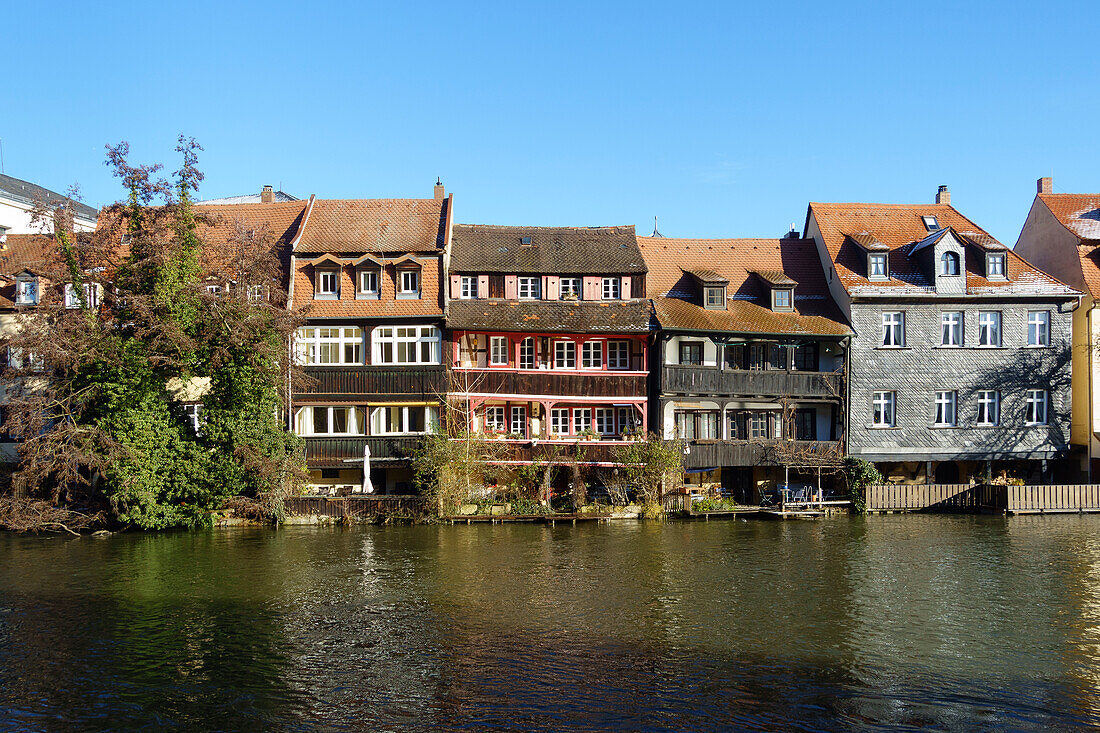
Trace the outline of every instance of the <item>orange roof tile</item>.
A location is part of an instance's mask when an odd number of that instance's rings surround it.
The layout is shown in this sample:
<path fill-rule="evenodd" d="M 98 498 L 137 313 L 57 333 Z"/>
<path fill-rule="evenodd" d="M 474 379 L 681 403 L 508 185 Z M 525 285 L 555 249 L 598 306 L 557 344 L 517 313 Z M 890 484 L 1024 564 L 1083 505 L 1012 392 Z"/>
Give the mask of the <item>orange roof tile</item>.
<path fill-rule="evenodd" d="M 932 288 L 918 265 L 908 257 L 910 248 L 928 237 L 930 233 L 921 216 L 935 215 L 941 228 L 951 228 L 966 244 L 966 287 L 970 295 L 994 288 L 1006 294 L 1012 293 L 1070 295 L 1077 292 L 1032 265 L 1011 250 L 1006 250 L 1008 279 L 1004 280 L 987 280 L 981 260 L 985 248 L 1001 248 L 1000 243 L 949 204 L 913 204 L 829 203 L 811 202 L 807 219 L 812 215 L 816 221 L 840 282 L 850 294 L 881 293 L 885 291 L 928 293 Z M 889 259 L 889 281 L 869 281 L 865 275 L 865 256 L 859 243 L 874 241 L 886 245 L 892 253 Z"/>
<path fill-rule="evenodd" d="M 13 276 L 24 270 L 34 271 L 56 261 L 58 257 L 58 244 L 52 235 L 32 234 L 8 234 L 5 241 L 0 247 L 0 275 Z"/>
<path fill-rule="evenodd" d="M 417 258 L 421 265 L 421 299 L 397 299 L 395 293 L 397 285 L 395 264 L 390 259 L 380 272 L 380 299 L 355 299 L 355 266 L 347 263 L 340 269 L 339 300 L 314 300 L 313 260 L 296 258 L 295 263 L 293 308 L 311 319 L 316 318 L 330 319 L 417 316 L 443 316 L 440 285 L 442 278 L 442 257 L 425 257 Z"/>
<path fill-rule="evenodd" d="M 315 199 L 308 214 L 308 220 L 295 244 L 295 251 L 305 253 L 425 252 L 441 250 L 445 244 L 447 220 L 450 199 Z"/>
<path fill-rule="evenodd" d="M 1056 218 L 1074 235 L 1083 240 L 1100 240 L 1100 194 L 1052 194 L 1041 193 L 1036 196 L 1042 201 Z"/>
<path fill-rule="evenodd" d="M 793 239 L 686 239 L 638 237 L 638 243 L 649 271 L 647 279 L 647 294 L 653 301 L 658 320 L 664 328 L 779 334 L 800 334 L 807 333 L 845 335 L 851 333 L 829 293 L 814 242 L 809 240 Z M 703 308 L 691 271 L 708 270 L 727 279 L 727 311 Z M 770 308 L 770 290 L 754 272 L 781 273 L 796 282 L 793 312 L 777 313 Z"/>

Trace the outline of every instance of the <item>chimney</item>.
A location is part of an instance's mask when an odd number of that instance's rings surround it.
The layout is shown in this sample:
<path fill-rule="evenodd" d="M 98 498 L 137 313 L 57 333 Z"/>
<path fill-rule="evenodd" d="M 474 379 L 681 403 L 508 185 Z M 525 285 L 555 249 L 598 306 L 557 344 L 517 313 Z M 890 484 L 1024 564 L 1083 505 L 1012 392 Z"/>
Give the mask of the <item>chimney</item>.
<path fill-rule="evenodd" d="M 261 192 L 261 203 L 265 204 L 269 204 L 274 202 L 274 196 L 273 189 L 271 185 L 264 185 Z"/>
<path fill-rule="evenodd" d="M 940 185 L 938 188 L 935 199 L 935 204 L 951 204 L 951 195 L 946 185 Z"/>
<path fill-rule="evenodd" d="M 439 177 L 437 177 L 437 182 L 434 187 L 434 199 L 438 201 L 444 200 L 445 196 L 444 186 L 443 186 Z"/>
<path fill-rule="evenodd" d="M 1044 194 L 1052 193 L 1052 177 L 1042 177 L 1037 180 L 1037 193 Z"/>

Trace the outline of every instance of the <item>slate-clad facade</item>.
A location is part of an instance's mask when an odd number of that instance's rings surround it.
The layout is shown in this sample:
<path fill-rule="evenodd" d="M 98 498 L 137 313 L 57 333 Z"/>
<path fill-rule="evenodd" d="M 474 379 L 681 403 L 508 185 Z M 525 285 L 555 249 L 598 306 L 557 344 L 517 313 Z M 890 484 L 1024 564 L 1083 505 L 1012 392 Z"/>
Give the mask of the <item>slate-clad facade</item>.
<path fill-rule="evenodd" d="M 656 395 L 652 422 L 662 438 L 684 440 L 688 487 L 723 490 L 749 503 L 781 483 L 817 485 L 817 469 L 836 465 L 842 456 L 845 431 L 844 376 L 849 329 L 830 298 L 813 242 L 799 239 L 673 239 L 655 236 L 638 238 L 648 269 L 648 289 L 659 329 L 652 368 Z"/>
<path fill-rule="evenodd" d="M 1071 318 L 1079 293 L 1038 269 L 1000 243 L 950 205 L 948 192 L 941 190 L 934 205 L 809 204 L 805 235 L 816 243 L 833 296 L 855 331 L 850 357 L 848 453 L 877 463 L 889 481 L 965 483 L 1001 475 L 1028 480 L 1077 478 L 1072 463 L 1056 461 L 1069 454 Z"/>
<path fill-rule="evenodd" d="M 637 245 L 633 227 L 517 227 L 456 224 L 449 256 L 447 323 L 450 336 L 451 398 L 463 407 L 471 430 L 485 432 L 511 443 L 513 460 L 530 463 L 542 451 L 583 443 L 588 464 L 613 464 L 616 446 L 647 430 L 647 364 L 650 333 L 650 309 L 645 297 L 645 266 Z"/>

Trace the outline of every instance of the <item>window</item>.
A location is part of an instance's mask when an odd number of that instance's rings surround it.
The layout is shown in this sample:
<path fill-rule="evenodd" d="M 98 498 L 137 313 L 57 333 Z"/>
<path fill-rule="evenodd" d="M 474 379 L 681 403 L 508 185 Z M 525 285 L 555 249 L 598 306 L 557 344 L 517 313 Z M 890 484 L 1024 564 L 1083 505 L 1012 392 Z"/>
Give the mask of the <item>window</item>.
<path fill-rule="evenodd" d="M 679 345 L 679 363 L 683 365 L 701 365 L 703 361 L 703 343 L 698 341 L 681 341 Z"/>
<path fill-rule="evenodd" d="M 363 411 L 359 408 L 343 406 L 330 406 L 316 405 L 299 409 L 297 417 L 297 432 L 302 435 L 360 435 L 365 433 L 366 424 Z"/>
<path fill-rule="evenodd" d="M 957 417 L 957 393 L 954 391 L 939 391 L 935 393 L 935 417 L 934 424 L 940 426 L 955 426 Z"/>
<path fill-rule="evenodd" d="M 550 410 L 550 427 L 552 435 L 564 436 L 569 434 L 570 430 L 569 421 L 569 410 L 565 408 L 554 408 Z"/>
<path fill-rule="evenodd" d="M 489 290 L 488 297 L 491 299 L 503 299 L 505 296 L 505 279 L 504 275 L 489 275 L 488 280 Z"/>
<path fill-rule="evenodd" d="M 511 406 L 510 433 L 526 437 L 528 432 L 527 411 L 526 406 Z"/>
<path fill-rule="evenodd" d="M 460 299 L 474 299 L 478 298 L 478 280 L 477 276 L 461 276 L 460 281 Z"/>
<path fill-rule="evenodd" d="M 589 408 L 574 408 L 573 413 L 574 427 L 574 431 L 578 434 L 592 429 L 592 410 Z"/>
<path fill-rule="evenodd" d="M 1001 253 L 991 253 L 987 255 L 987 278 L 992 279 L 1003 279 L 1006 277 L 1005 264 L 1005 254 Z"/>
<path fill-rule="evenodd" d="M 882 314 L 882 328 L 883 332 L 882 341 L 882 345 L 888 347 L 903 347 L 905 343 L 904 324 L 904 312 L 886 312 Z"/>
<path fill-rule="evenodd" d="M 247 288 L 247 298 L 249 303 L 260 303 L 267 299 L 267 291 L 265 285 L 249 285 Z"/>
<path fill-rule="evenodd" d="M 587 341 L 582 346 L 582 368 L 595 369 L 603 368 L 603 342 L 599 341 Z"/>
<path fill-rule="evenodd" d="M 1045 425 L 1048 421 L 1048 391 L 1039 389 L 1027 390 L 1026 397 L 1026 408 L 1025 423 L 1029 425 Z"/>
<path fill-rule="evenodd" d="M 626 370 L 630 368 L 630 342 L 622 340 L 608 341 L 608 369 Z"/>
<path fill-rule="evenodd" d="M 303 327 L 298 329 L 296 340 L 296 351 L 299 363 L 308 365 L 323 364 L 350 364 L 359 365 L 363 364 L 363 331 L 357 327 Z"/>
<path fill-rule="evenodd" d="M 947 312 L 941 314 L 941 346 L 947 346 L 958 347 L 963 345 L 963 312 Z"/>
<path fill-rule="evenodd" d="M 372 364 L 441 364 L 441 338 L 439 329 L 433 326 L 390 327 L 375 328 L 372 336 L 373 348 Z"/>
<path fill-rule="evenodd" d="M 635 409 L 631 407 L 618 407 L 617 412 L 618 424 L 620 432 L 624 434 L 634 432 L 641 424 Z"/>
<path fill-rule="evenodd" d="M 896 412 L 895 409 L 896 393 L 892 391 L 881 391 L 872 393 L 872 427 L 895 427 Z"/>
<path fill-rule="evenodd" d="M 527 299 L 536 300 L 541 298 L 541 278 L 537 277 L 518 277 L 518 295 L 519 299 Z"/>
<path fill-rule="evenodd" d="M 768 413 L 758 411 L 750 413 L 747 421 L 748 435 L 749 439 L 766 439 L 769 437 L 768 424 Z"/>
<path fill-rule="evenodd" d="M 35 277 L 19 277 L 16 281 L 16 305 L 36 305 L 39 301 L 39 296 L 38 279 Z"/>
<path fill-rule="evenodd" d="M 554 343 L 555 353 L 554 367 L 558 369 L 576 369 L 576 344 L 571 341 L 559 340 Z"/>
<path fill-rule="evenodd" d="M 746 348 L 744 344 L 725 344 L 723 355 L 725 367 L 729 369 L 736 369 L 738 370 L 746 368 Z"/>
<path fill-rule="evenodd" d="M 884 253 L 873 253 L 868 255 L 868 275 L 869 279 L 888 279 L 887 270 L 887 255 Z"/>
<path fill-rule="evenodd" d="M 935 231 L 941 229 L 937 217 L 933 215 L 923 215 L 921 218 L 924 225 L 928 231 Z"/>
<path fill-rule="evenodd" d="M 338 293 L 339 271 L 332 269 L 325 269 L 321 270 L 317 270 L 315 276 L 315 299 L 338 299 Z"/>
<path fill-rule="evenodd" d="M 793 416 L 794 428 L 794 436 L 795 440 L 810 441 L 817 439 L 816 420 L 816 412 L 812 409 L 796 409 Z"/>
<path fill-rule="evenodd" d="M 93 309 L 98 307 L 100 289 L 97 284 L 89 283 L 84 283 L 82 288 L 86 304 L 89 309 Z M 64 304 L 66 308 L 75 309 L 81 307 L 81 301 L 73 285 L 66 283 L 64 291 Z"/>
<path fill-rule="evenodd" d="M 1001 313 L 997 311 L 981 311 L 979 314 L 978 326 L 979 324 L 979 346 L 988 347 L 996 347 L 1001 345 Z"/>
<path fill-rule="evenodd" d="M 371 413 L 371 435 L 378 435 L 413 433 L 424 433 L 431 429 L 438 424 L 438 408 L 430 406 L 425 407 L 415 406 L 393 406 L 374 408 Z"/>
<path fill-rule="evenodd" d="M 30 351 L 24 359 L 24 349 L 13 347 L 8 347 L 8 365 L 15 369 L 23 369 L 25 366 L 28 370 L 35 371 L 42 371 L 45 367 L 44 359 L 40 354 Z"/>
<path fill-rule="evenodd" d="M 602 435 L 613 435 L 616 433 L 615 424 L 615 408 L 595 408 L 595 428 L 598 433 Z"/>
<path fill-rule="evenodd" d="M 567 300 L 581 299 L 582 289 L 582 280 L 578 277 L 561 277 L 559 295 L 560 299 Z"/>
<path fill-rule="evenodd" d="M 398 298 L 411 299 L 416 299 L 420 297 L 420 271 L 417 269 L 403 269 L 399 271 L 399 289 L 397 295 Z"/>
<path fill-rule="evenodd" d="M 977 399 L 977 417 L 976 422 L 979 425 L 992 426 L 999 424 L 1000 410 L 1000 396 L 998 391 L 979 391 L 976 393 Z"/>
<path fill-rule="evenodd" d="M 773 290 L 773 310 L 792 310 L 792 290 L 788 288 L 779 288 Z"/>
<path fill-rule="evenodd" d="M 494 336 L 490 338 L 490 349 L 491 365 L 507 366 L 509 362 L 509 342 L 506 337 Z"/>
<path fill-rule="evenodd" d="M 798 345 L 794 347 L 793 362 L 793 368 L 797 371 L 819 371 L 819 366 L 818 345 L 814 343 Z"/>
<path fill-rule="evenodd" d="M 677 438 L 685 440 L 694 440 L 696 437 L 694 413 L 688 412 L 678 412 L 676 415 L 676 430 Z"/>
<path fill-rule="evenodd" d="M 725 298 L 725 287 L 706 287 L 706 294 L 705 307 L 709 309 L 725 309 L 726 305 Z"/>
<path fill-rule="evenodd" d="M 716 411 L 698 412 L 698 432 L 697 430 L 698 439 L 705 440 L 714 440 L 718 438 L 717 429 L 718 431 L 718 415 Z"/>
<path fill-rule="evenodd" d="M 184 415 L 193 434 L 200 435 L 202 422 L 201 416 L 202 408 L 202 403 L 190 403 L 184 405 Z"/>
<path fill-rule="evenodd" d="M 357 296 L 368 298 L 378 298 L 380 293 L 379 280 L 379 270 L 371 268 L 366 269 L 360 269 L 357 274 Z"/>
<path fill-rule="evenodd" d="M 506 408 L 503 406 L 491 406 L 485 408 L 485 424 L 486 432 L 490 432 L 503 433 L 507 431 L 505 416 Z"/>
<path fill-rule="evenodd" d="M 519 368 L 524 369 L 535 369 L 537 365 L 536 362 L 536 349 L 534 337 L 526 337 L 520 343 L 520 357 Z"/>
<path fill-rule="evenodd" d="M 621 298 L 621 278 L 617 277 L 604 277 L 602 280 L 602 296 L 604 300 L 614 299 L 616 300 Z"/>
<path fill-rule="evenodd" d="M 786 370 L 788 361 L 788 349 L 786 345 L 768 344 L 768 368 L 772 370 Z"/>
<path fill-rule="evenodd" d="M 958 276 L 960 269 L 960 259 L 958 254 L 954 252 L 944 252 L 941 257 L 941 261 L 940 274 L 944 276 Z"/>
<path fill-rule="evenodd" d="M 1028 314 L 1028 346 L 1049 346 L 1050 338 L 1050 315 L 1049 311 L 1030 311 Z"/>

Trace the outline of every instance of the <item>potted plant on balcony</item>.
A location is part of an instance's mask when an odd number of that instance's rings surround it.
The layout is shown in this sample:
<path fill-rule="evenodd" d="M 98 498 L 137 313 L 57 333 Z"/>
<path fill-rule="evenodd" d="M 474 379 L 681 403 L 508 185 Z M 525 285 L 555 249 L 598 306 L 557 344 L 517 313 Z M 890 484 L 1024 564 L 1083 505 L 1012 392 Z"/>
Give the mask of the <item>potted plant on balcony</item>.
<path fill-rule="evenodd" d="M 587 428 L 578 432 L 578 437 L 582 440 L 597 440 L 600 438 L 600 434 L 596 430 L 592 428 Z"/>

